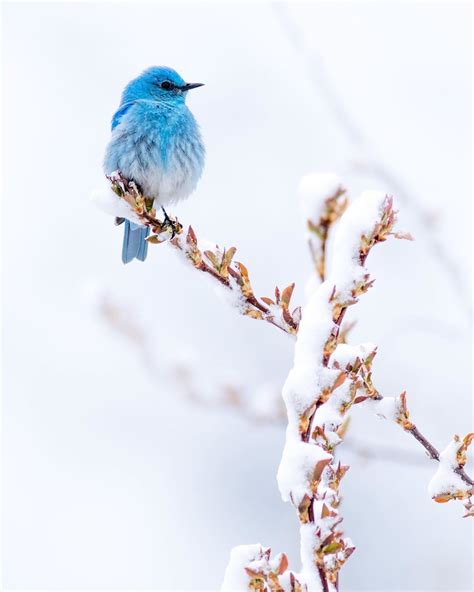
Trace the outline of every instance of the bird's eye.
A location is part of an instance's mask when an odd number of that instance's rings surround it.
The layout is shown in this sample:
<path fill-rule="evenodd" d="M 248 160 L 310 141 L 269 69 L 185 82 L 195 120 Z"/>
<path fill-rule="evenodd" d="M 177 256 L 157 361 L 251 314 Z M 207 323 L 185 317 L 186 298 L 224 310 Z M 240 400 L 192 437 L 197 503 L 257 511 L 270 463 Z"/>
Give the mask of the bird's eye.
<path fill-rule="evenodd" d="M 163 81 L 160 86 L 161 86 L 162 89 L 166 90 L 170 90 L 175 87 L 174 86 L 171 82 L 166 80 L 167 81 Z"/>

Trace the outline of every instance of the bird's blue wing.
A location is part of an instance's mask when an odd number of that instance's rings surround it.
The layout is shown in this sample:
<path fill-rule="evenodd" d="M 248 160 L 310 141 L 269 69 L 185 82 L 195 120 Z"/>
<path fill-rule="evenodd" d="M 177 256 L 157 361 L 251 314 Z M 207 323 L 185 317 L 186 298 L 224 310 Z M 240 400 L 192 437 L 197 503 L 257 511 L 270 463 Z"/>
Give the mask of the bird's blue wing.
<path fill-rule="evenodd" d="M 120 106 L 118 110 L 115 113 L 112 118 L 111 126 L 111 130 L 115 130 L 113 129 L 119 124 L 121 119 L 125 113 L 127 113 L 130 109 L 135 103 L 135 101 L 130 101 Z"/>

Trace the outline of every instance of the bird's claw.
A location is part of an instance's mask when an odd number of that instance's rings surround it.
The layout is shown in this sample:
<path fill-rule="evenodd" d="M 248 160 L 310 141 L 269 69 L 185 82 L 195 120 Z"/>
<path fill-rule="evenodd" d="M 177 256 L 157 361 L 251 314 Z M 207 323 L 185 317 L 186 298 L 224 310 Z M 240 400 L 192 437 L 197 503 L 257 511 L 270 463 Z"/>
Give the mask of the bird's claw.
<path fill-rule="evenodd" d="M 173 239 L 176 235 L 180 233 L 182 228 L 181 224 L 175 218 L 174 220 L 169 217 L 165 209 L 162 206 L 162 210 L 164 215 L 163 230 L 165 230 L 169 228 L 171 229 L 171 239 Z"/>

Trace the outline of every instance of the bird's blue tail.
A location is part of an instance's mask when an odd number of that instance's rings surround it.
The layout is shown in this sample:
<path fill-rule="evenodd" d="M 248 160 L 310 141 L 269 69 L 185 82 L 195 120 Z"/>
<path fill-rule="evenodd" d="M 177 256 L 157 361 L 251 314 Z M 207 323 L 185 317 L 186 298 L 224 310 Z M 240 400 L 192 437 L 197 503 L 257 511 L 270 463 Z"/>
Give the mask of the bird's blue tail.
<path fill-rule="evenodd" d="M 127 220 L 125 220 L 124 227 L 124 235 L 122 253 L 122 260 L 124 264 L 128 263 L 136 258 L 142 262 L 146 259 L 148 247 L 148 242 L 145 240 L 149 234 L 149 228 L 141 226 Z"/>

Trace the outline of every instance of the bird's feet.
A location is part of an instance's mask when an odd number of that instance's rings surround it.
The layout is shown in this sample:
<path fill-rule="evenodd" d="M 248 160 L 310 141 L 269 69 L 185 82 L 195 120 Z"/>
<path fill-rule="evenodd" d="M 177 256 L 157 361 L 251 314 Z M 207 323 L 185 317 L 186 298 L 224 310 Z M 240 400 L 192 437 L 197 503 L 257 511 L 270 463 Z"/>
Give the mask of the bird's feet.
<path fill-rule="evenodd" d="M 180 233 L 182 229 L 182 225 L 175 219 L 171 219 L 168 215 L 163 206 L 162 209 L 164 216 L 163 226 L 163 230 L 170 228 L 172 233 L 171 238 L 173 239 L 176 235 Z"/>

